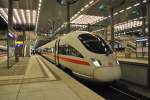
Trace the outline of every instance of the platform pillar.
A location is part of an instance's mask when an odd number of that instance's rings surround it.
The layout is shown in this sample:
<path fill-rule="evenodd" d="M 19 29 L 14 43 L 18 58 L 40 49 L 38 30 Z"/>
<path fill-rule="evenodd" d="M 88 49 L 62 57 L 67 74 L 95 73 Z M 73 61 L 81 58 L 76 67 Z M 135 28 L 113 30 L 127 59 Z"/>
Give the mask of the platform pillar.
<path fill-rule="evenodd" d="M 148 26 L 148 68 L 149 66 L 148 71 L 148 85 L 147 83 L 149 90 L 150 88 L 150 0 L 148 0 L 147 3 L 147 12 Z"/>
<path fill-rule="evenodd" d="M 67 19 L 67 32 L 70 32 L 70 5 L 68 1 L 67 2 L 67 6 L 66 4 L 67 12 L 67 17 L 66 15 Z"/>
<path fill-rule="evenodd" d="M 113 13 L 114 9 L 112 8 L 110 8 L 110 12 L 111 20 L 111 42 L 112 48 L 114 51 L 114 17 Z"/>
<path fill-rule="evenodd" d="M 7 67 L 10 68 L 10 63 L 9 59 L 10 61 L 9 56 L 10 56 L 9 53 L 9 32 L 11 32 L 13 27 L 13 21 L 12 23 L 13 17 L 12 18 L 13 14 L 13 0 L 8 0 L 8 26 L 7 39 Z"/>

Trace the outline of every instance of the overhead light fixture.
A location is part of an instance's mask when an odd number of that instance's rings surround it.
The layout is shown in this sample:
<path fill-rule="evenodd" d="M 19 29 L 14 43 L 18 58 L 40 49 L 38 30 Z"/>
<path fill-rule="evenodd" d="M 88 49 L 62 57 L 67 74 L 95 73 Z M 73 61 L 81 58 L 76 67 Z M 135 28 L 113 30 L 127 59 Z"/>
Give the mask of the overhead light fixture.
<path fill-rule="evenodd" d="M 87 9 L 88 9 L 89 6 L 93 3 L 94 3 L 94 0 L 92 0 L 82 8 L 81 9 L 81 10 L 77 12 L 73 17 L 75 17 L 70 19 L 71 20 L 73 20 L 77 15 L 76 14 L 78 14 L 78 16 L 81 12 Z"/>
<path fill-rule="evenodd" d="M 0 15 L 7 24 L 8 24 L 8 21 L 4 18 L 2 14 L 0 12 Z"/>
<path fill-rule="evenodd" d="M 23 24 L 26 24 L 25 14 L 23 9 L 20 10 L 20 11 L 22 18 Z"/>
<path fill-rule="evenodd" d="M 135 7 L 140 5 L 140 3 L 137 3 L 134 5 Z"/>
<path fill-rule="evenodd" d="M 26 10 L 26 15 L 28 24 L 31 24 L 31 19 L 30 10 Z"/>
<path fill-rule="evenodd" d="M 119 12 L 121 13 L 125 11 L 126 10 L 120 10 Z"/>
<path fill-rule="evenodd" d="M 8 16 L 8 8 L 3 8 L 3 9 L 7 16 Z M 13 17 L 13 24 L 16 24 L 17 22 L 14 16 Z M 8 21 L 8 18 L 7 19 Z"/>
<path fill-rule="evenodd" d="M 35 27 L 35 33 L 37 31 L 37 27 L 39 19 L 40 10 L 42 3 L 41 4 L 42 0 L 39 0 L 38 8 L 36 20 Z"/>
<path fill-rule="evenodd" d="M 13 24 L 26 24 L 26 23 L 30 24 L 35 23 L 32 25 L 35 25 L 36 17 L 36 13 L 37 15 L 36 10 L 29 10 L 17 9 L 13 9 L 13 14 L 14 12 L 13 17 Z M 8 22 L 8 9 L 6 8 L 0 8 L 0 16 L 2 16 L 2 17 L 7 24 Z M 31 14 L 33 16 L 31 19 Z"/>
<path fill-rule="evenodd" d="M 43 0 L 39 0 L 39 3 L 43 2 L 41 1 Z"/>
<path fill-rule="evenodd" d="M 114 14 L 114 15 L 118 15 L 118 12 L 117 12 L 115 13 Z"/>
<path fill-rule="evenodd" d="M 146 3 L 146 0 L 144 0 L 143 3 Z"/>
<path fill-rule="evenodd" d="M 38 11 L 40 11 L 40 7 L 39 6 Z"/>
<path fill-rule="evenodd" d="M 129 7 L 125 8 L 128 10 L 132 8 L 131 6 Z"/>
<path fill-rule="evenodd" d="M 83 11 L 85 9 L 83 8 L 79 11 Z"/>
<path fill-rule="evenodd" d="M 84 6 L 84 8 L 88 8 L 90 6 L 88 4 Z"/>
<path fill-rule="evenodd" d="M 72 21 L 71 22 L 71 23 L 80 24 L 94 24 L 103 19 L 103 17 L 101 16 L 97 16 L 85 15 L 81 15 Z"/>
<path fill-rule="evenodd" d="M 0 11 L 4 19 L 8 22 L 8 16 L 4 10 L 5 9 L 0 8 Z"/>
<path fill-rule="evenodd" d="M 16 24 L 17 22 L 14 16 L 13 17 L 13 23 Z"/>
<path fill-rule="evenodd" d="M 32 12 L 32 24 L 35 25 L 36 19 L 36 11 L 34 9 Z"/>
<path fill-rule="evenodd" d="M 88 3 L 91 4 L 95 1 L 93 0 L 92 0 Z"/>
<path fill-rule="evenodd" d="M 18 11 L 19 10 L 15 9 L 13 10 L 15 15 L 18 22 L 18 24 L 22 24 L 21 20 L 19 16 Z"/>
<path fill-rule="evenodd" d="M 41 3 L 40 2 L 38 6 L 41 7 Z"/>

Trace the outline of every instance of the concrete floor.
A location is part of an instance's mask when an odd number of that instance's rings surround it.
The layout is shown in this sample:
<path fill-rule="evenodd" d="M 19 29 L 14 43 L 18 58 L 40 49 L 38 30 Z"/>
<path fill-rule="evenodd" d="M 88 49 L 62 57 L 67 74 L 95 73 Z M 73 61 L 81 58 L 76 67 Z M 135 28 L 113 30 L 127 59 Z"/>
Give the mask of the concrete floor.
<path fill-rule="evenodd" d="M 22 60 L 22 64 L 25 65 L 24 72 L 22 71 L 21 70 L 22 74 L 18 75 L 9 75 L 5 74 L 5 79 L 4 76 L 0 76 L 0 100 L 102 100 L 104 99 L 92 91 L 82 85 L 81 85 L 69 76 L 61 71 L 61 70 L 55 67 L 48 62 L 47 62 L 49 66 L 53 66 L 54 69 L 58 71 L 55 71 L 53 70 L 53 73 L 49 70 L 43 62 L 39 56 L 32 56 L 31 58 L 27 58 L 30 60 Z M 57 75 L 57 77 L 53 74 L 54 73 L 58 74 Z M 15 68 L 19 68 L 17 67 L 15 67 L 17 64 L 14 67 Z M 19 67 L 23 67 L 24 66 L 19 66 Z M 58 77 L 59 75 L 59 78 L 56 78 Z M 9 78 L 12 77 L 14 78 Z"/>

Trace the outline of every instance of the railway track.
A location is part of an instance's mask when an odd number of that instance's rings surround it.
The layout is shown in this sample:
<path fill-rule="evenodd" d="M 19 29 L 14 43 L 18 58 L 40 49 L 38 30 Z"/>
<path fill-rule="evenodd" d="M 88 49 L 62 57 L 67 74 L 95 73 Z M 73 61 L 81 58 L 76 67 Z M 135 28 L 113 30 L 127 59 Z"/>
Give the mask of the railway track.
<path fill-rule="evenodd" d="M 105 83 L 95 82 L 83 79 L 73 75 L 69 73 L 68 74 L 71 76 L 75 79 L 79 81 L 81 83 L 95 92 L 100 95 L 104 97 L 105 98 L 107 99 L 105 100 L 150 100 L 150 98 L 147 98 L 138 94 L 132 92 L 127 89 L 127 87 L 122 86 L 115 83 L 111 84 L 113 83 Z M 67 73 L 67 72 L 66 70 L 62 69 L 63 70 Z"/>
<path fill-rule="evenodd" d="M 104 83 L 94 82 L 86 80 L 84 80 L 78 77 L 74 76 L 73 76 L 75 79 L 79 81 L 86 86 L 98 94 L 104 97 L 105 98 L 107 99 L 105 100 L 150 100 L 150 98 L 145 97 L 140 95 L 128 90 L 127 88 L 116 85 L 118 84 L 112 83 L 114 84 L 109 83 L 109 84 Z"/>

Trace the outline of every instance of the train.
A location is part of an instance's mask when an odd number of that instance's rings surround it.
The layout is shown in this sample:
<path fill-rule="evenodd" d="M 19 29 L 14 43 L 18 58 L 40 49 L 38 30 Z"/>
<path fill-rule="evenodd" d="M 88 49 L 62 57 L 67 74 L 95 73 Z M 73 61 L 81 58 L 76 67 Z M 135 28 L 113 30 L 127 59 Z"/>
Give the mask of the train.
<path fill-rule="evenodd" d="M 94 35 L 92 33 L 85 31 L 74 31 L 60 37 L 38 48 L 41 50 L 41 55 L 47 58 L 55 64 L 60 66 L 68 70 L 74 74 L 91 80 L 94 80 L 102 82 L 110 82 L 115 81 L 120 79 L 121 75 L 121 71 L 119 63 L 116 58 L 115 54 L 112 49 L 110 45 L 102 38 L 100 36 Z"/>

